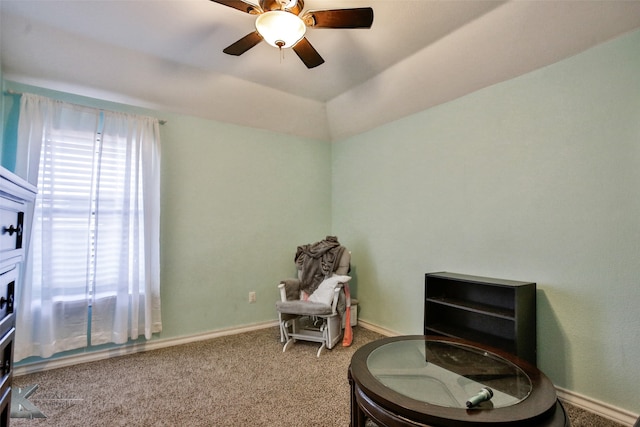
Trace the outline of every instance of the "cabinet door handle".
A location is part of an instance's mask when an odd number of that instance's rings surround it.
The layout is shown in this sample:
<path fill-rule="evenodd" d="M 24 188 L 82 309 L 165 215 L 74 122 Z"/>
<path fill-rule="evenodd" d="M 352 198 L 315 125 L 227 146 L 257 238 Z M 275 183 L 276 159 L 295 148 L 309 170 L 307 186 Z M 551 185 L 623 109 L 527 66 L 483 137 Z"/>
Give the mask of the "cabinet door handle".
<path fill-rule="evenodd" d="M 4 296 L 0 297 L 0 310 L 2 310 L 4 308 L 5 304 L 10 308 L 11 308 L 14 302 L 14 297 L 12 294 L 7 297 L 6 299 Z"/>
<path fill-rule="evenodd" d="M 12 225 L 8 226 L 10 227 L 3 226 L 2 229 L 2 234 L 6 234 L 7 232 L 11 237 L 15 232 L 18 236 L 22 234 L 22 225 L 18 224 L 16 228 Z"/>

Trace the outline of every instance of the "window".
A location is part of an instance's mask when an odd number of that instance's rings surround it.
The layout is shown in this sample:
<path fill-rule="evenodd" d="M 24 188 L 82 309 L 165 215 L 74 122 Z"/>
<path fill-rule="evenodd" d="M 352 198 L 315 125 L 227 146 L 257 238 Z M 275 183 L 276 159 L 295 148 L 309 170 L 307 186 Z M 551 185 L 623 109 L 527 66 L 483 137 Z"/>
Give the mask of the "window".
<path fill-rule="evenodd" d="M 19 332 L 16 338 L 16 359 L 32 355 L 47 357 L 59 351 L 111 342 L 124 343 L 143 334 L 148 338 L 161 329 L 159 286 L 159 162 L 160 156 L 157 119 L 91 109 L 36 97 L 33 105 L 29 105 L 31 96 L 23 95 L 19 131 L 28 124 L 32 128 L 26 135 L 32 136 L 34 129 L 39 130 L 38 187 L 31 241 L 28 251 L 24 296 L 21 300 L 18 314 Z M 32 113 L 36 103 L 44 121 Z M 18 141 L 36 145 L 37 141 Z"/>

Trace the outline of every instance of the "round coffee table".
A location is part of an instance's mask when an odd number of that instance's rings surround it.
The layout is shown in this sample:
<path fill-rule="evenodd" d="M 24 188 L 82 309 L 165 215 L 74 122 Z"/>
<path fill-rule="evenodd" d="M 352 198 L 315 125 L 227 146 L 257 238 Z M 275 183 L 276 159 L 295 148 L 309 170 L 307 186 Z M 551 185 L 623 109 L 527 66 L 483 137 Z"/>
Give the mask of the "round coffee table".
<path fill-rule="evenodd" d="M 379 426 L 468 426 L 487 425 L 555 427 L 568 427 L 569 423 L 551 382 L 542 372 L 527 362 L 505 352 L 460 339 L 431 336 L 398 336 L 379 340 L 366 344 L 354 353 L 349 370 L 349 379 L 351 387 L 351 427 L 363 427 L 368 417 Z"/>

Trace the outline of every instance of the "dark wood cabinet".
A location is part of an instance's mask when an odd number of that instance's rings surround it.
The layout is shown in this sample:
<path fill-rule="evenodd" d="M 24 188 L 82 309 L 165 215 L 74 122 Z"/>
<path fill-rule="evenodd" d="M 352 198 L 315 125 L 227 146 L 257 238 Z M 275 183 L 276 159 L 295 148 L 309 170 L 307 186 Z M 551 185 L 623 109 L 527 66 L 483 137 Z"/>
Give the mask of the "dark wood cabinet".
<path fill-rule="evenodd" d="M 489 278 L 445 272 L 425 274 L 425 297 L 424 334 L 454 337 L 477 342 L 509 352 L 536 366 L 536 283 Z"/>
<path fill-rule="evenodd" d="M 25 257 L 25 244 L 28 238 L 29 214 L 32 211 L 36 188 L 0 166 L 0 427 L 8 426 L 10 421 L 10 412 L 13 366 L 13 352 L 15 333 L 15 299 L 16 291 L 20 285 L 22 265 Z"/>

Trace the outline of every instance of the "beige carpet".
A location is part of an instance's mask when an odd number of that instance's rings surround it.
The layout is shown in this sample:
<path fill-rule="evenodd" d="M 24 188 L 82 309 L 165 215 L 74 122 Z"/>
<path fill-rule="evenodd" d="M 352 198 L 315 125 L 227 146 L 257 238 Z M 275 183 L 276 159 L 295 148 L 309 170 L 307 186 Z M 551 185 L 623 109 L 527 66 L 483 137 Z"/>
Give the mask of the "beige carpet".
<path fill-rule="evenodd" d="M 144 426 L 246 426 L 311 427 L 348 426 L 350 409 L 347 370 L 352 354 L 362 345 L 381 336 L 360 327 L 354 328 L 354 344 L 350 347 L 337 347 L 316 358 L 317 344 L 298 342 L 283 354 L 276 327 L 261 330 L 69 367 L 13 378 L 17 388 L 37 383 L 40 388 L 28 399 L 46 415 L 46 419 L 11 418 L 11 426 Z M 620 425 L 567 405 L 573 427 L 589 426 L 616 427 Z"/>

